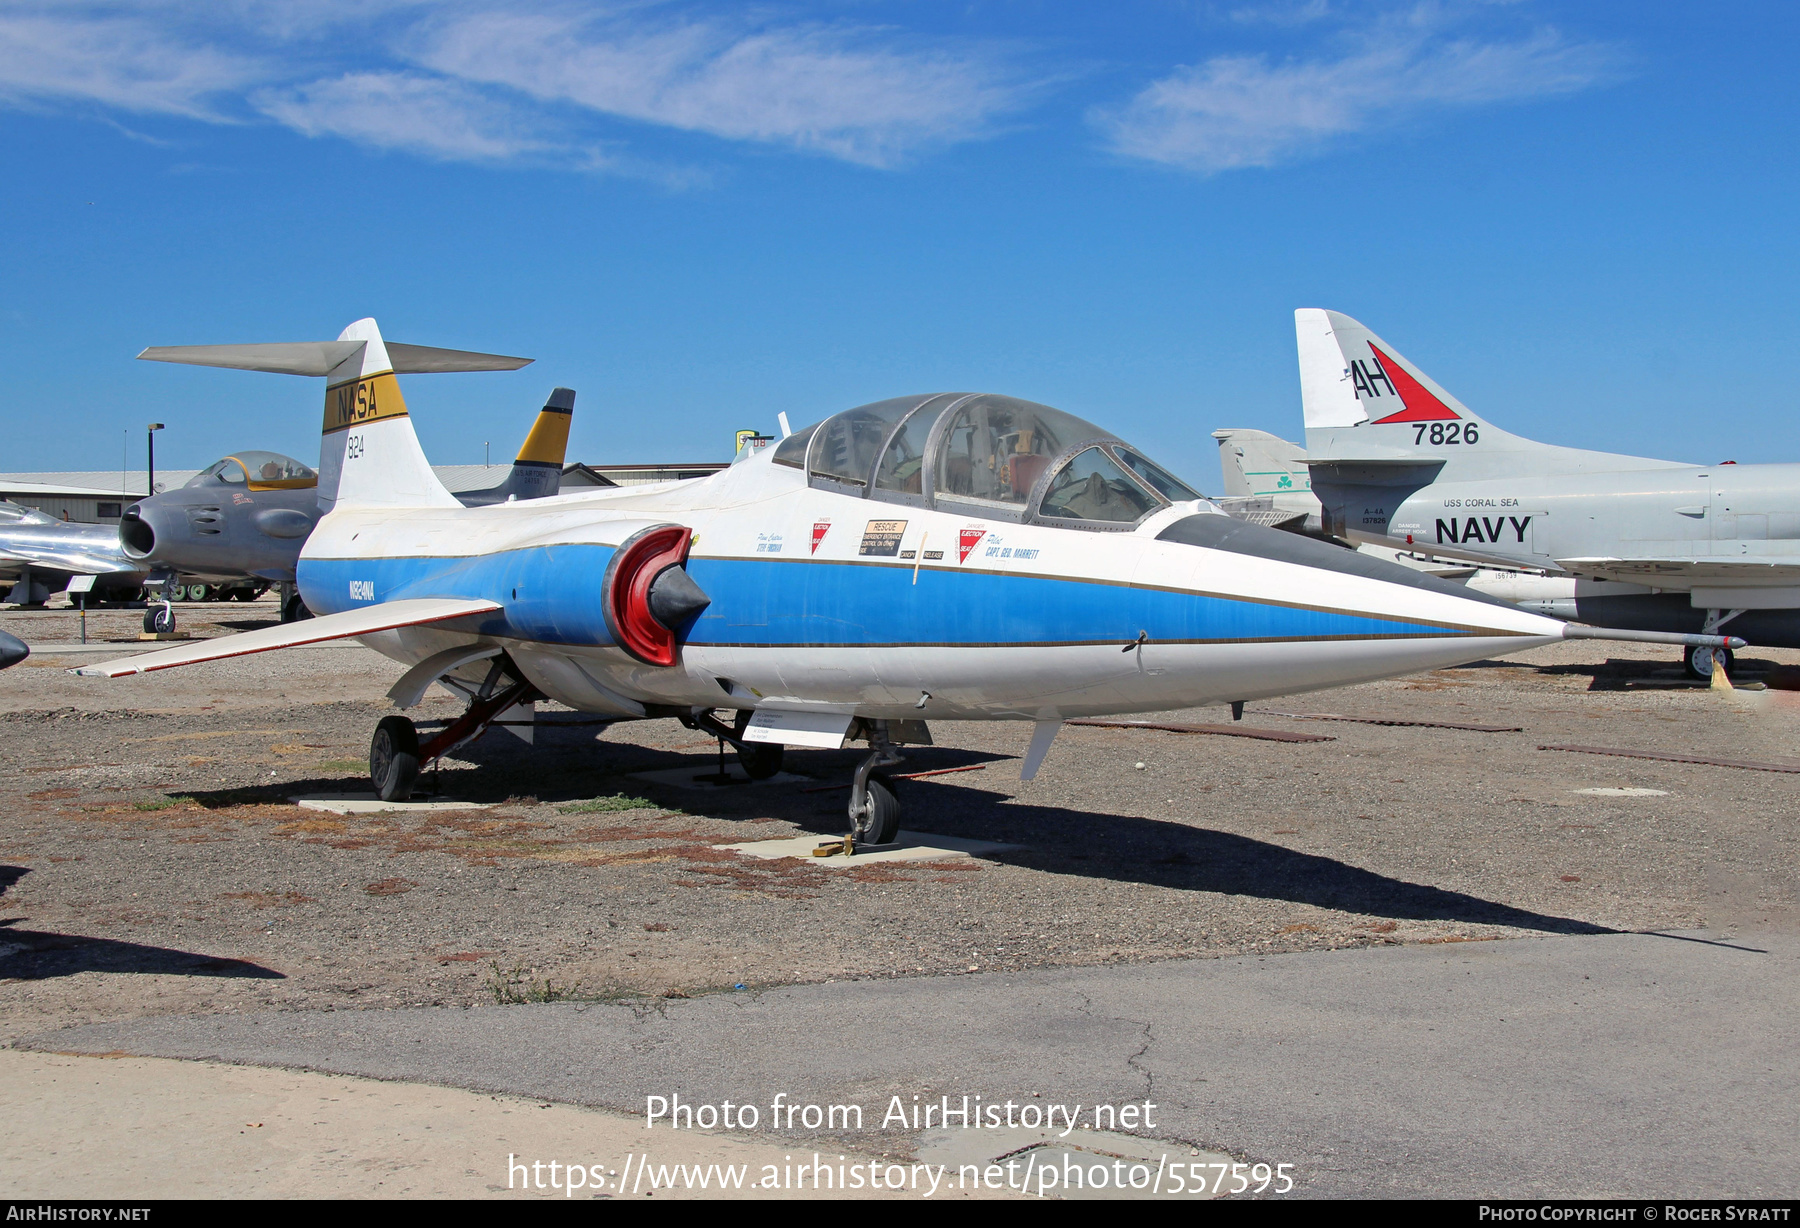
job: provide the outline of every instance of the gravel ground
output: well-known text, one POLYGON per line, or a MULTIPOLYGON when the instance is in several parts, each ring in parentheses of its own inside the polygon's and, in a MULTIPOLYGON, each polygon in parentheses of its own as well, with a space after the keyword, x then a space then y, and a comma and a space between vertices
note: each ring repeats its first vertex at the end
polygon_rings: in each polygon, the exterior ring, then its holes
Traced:
MULTIPOLYGON (((1017 779, 1028 730, 1021 725, 934 724, 938 746, 914 751, 901 771, 978 768, 904 783, 908 828, 1022 846, 982 860, 827 871, 807 862, 754 860, 714 849, 718 843, 842 831, 846 781, 855 752, 789 752, 797 784, 702 790, 652 786, 629 774, 713 763, 714 744, 671 722, 541 730, 536 748, 494 731, 437 775, 440 795, 493 809, 346 818, 292 806, 295 793, 367 788, 361 761, 398 667, 361 648, 294 651, 114 682, 68 676, 75 659, 44 650, 0 677, 0 977, 0 1040, 59 1026, 156 1014, 493 1002, 496 995, 694 995, 735 986, 1159 960, 1181 957, 1663 928, 1792 932, 1799 917, 1791 775, 1539 751, 1540 744, 1568 742, 1786 762, 1800 719, 1800 693, 1626 690, 1673 663, 1666 649, 1565 643, 1509 660, 1253 706, 1243 726, 1325 734, 1334 741, 1300 744, 1135 730, 1067 727, 1035 782, 1017 779), (1522 726, 1505 734, 1287 719, 1269 711, 1522 726), (1590 788, 1658 789, 1660 795, 1599 796, 1590 788)), ((183 609, 184 627, 207 634, 270 619, 269 603, 183 609)), ((0 626, 36 643, 75 639, 72 613, 0 613, 0 626)), ((90 637, 135 637, 137 611, 90 615, 90 637)), ((1223 708, 1170 716, 1174 720, 1227 722, 1223 708)), ((1764 650, 1745 655, 1792 665, 1800 653, 1764 650)), ((456 705, 436 697, 424 718, 449 718, 456 705)))

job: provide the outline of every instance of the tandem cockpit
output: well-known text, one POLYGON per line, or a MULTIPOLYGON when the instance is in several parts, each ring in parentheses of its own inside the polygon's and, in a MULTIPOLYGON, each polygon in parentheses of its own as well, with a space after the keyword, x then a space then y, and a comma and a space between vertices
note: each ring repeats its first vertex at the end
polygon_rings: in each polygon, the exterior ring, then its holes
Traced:
POLYGON ((814 488, 892 503, 1017 522, 1105 531, 1129 530, 1146 517, 1172 504, 1205 497, 1110 433, 1073 415, 1041 404, 993 394, 947 393, 891 399, 847 410, 786 438, 775 450, 771 463, 803 470, 814 488))

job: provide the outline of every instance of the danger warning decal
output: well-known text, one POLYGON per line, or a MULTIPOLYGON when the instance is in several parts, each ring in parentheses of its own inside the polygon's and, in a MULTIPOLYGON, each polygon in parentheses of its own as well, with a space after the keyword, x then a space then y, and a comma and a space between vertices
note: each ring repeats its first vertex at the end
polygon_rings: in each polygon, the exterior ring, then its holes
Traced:
POLYGON ((1353 360, 1350 371, 1357 398, 1366 401, 1380 400, 1385 396, 1397 397, 1404 407, 1382 417, 1373 418, 1372 424, 1389 424, 1461 420, 1458 415, 1409 374, 1390 356, 1371 343, 1372 361, 1353 360))
POLYGON ((970 553, 986 536, 987 530, 983 528, 964 528, 959 531, 958 554, 959 564, 965 562, 970 553))
POLYGON ((811 548, 810 553, 815 554, 820 545, 830 528, 830 520, 814 522, 811 532, 811 548))

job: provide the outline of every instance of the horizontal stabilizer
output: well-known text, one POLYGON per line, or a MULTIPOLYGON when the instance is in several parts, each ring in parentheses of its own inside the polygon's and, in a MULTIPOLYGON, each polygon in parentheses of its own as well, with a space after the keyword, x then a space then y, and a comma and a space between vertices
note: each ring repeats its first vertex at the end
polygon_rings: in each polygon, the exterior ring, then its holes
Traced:
POLYGON ((129 657, 70 671, 79 675, 119 677, 384 631, 496 611, 503 607, 495 601, 472 599, 424 598, 394 601, 129 657))
MULTIPOLYGON (((143 349, 138 359, 295 375, 325 377, 366 345, 361 339, 317 342, 154 347, 143 349)), ((386 349, 394 374, 500 371, 516 370, 531 363, 533 359, 387 342, 386 349)))

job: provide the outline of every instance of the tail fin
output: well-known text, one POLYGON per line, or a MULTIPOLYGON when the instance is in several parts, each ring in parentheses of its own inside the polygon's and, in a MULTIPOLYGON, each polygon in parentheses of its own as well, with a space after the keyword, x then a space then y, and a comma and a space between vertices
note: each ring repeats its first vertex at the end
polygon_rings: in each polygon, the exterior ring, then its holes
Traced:
POLYGON ((1541 444, 1506 432, 1485 421, 1362 324, 1339 312, 1312 308, 1296 310, 1295 317, 1308 461, 1313 465, 1435 466, 1438 478, 1479 479, 1529 472, 1536 475, 1676 467, 1679 463, 1541 444))
POLYGON ((1304 451, 1297 445, 1264 431, 1244 428, 1230 428, 1212 432, 1219 445, 1224 497, 1264 497, 1310 491, 1310 476, 1304 451))
POLYGON ((340 505, 373 506, 460 506, 432 472, 417 439, 395 376, 400 373, 500 370, 516 370, 532 360, 384 342, 374 319, 366 318, 349 325, 334 342, 288 343, 186 347, 153 347, 138 354, 143 359, 322 377, 327 381, 319 470, 318 503, 327 512, 340 505))
POLYGON ((466 506, 479 506, 516 500, 528 500, 558 494, 576 394, 572 389, 557 386, 551 393, 523 444, 506 481, 485 490, 463 492, 456 497, 466 506))

